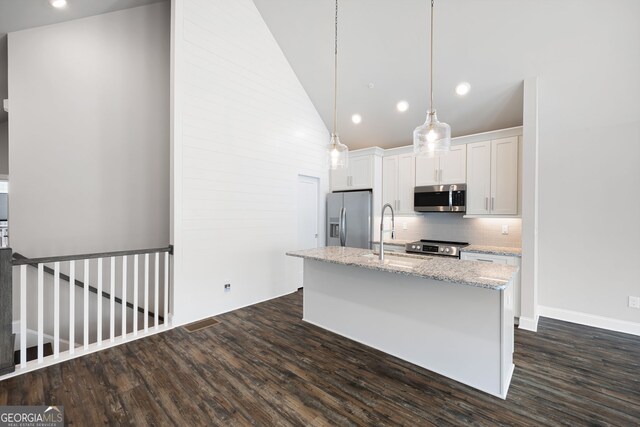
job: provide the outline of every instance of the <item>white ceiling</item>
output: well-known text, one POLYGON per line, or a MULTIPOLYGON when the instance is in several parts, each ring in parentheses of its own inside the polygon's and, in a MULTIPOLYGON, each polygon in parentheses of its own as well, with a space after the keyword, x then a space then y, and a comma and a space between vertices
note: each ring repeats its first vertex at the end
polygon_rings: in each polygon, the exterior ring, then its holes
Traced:
MULTIPOLYGON (((7 40, 6 33, 82 18, 153 3, 166 0, 68 0, 67 7, 60 9, 53 8, 47 0, 0 0, 0 99, 7 99, 7 40)), ((0 107, 0 122, 7 121, 7 114, 0 107)))
POLYGON ((67 0, 67 7, 57 9, 51 6, 48 0, 0 0, 0 34, 66 21, 149 4, 166 0, 67 0))
MULTIPOLYGON (((339 0, 339 60, 338 131, 342 141, 352 149, 370 146, 391 147, 411 144, 413 128, 424 122, 427 109, 429 4, 428 0, 339 0), (407 99, 411 107, 403 115, 396 111, 396 102, 407 99), (353 113, 362 115, 362 124, 356 125, 350 121, 353 113), (373 90, 368 88, 369 82, 374 84, 373 90)), ((522 81, 530 70, 525 67, 528 46, 535 42, 536 36, 543 28, 531 24, 540 14, 531 15, 532 9, 547 10, 552 0, 435 0, 435 105, 440 120, 450 124, 453 136, 463 135, 522 125, 522 81), (461 80, 471 83, 471 92, 464 98, 455 95, 454 88, 461 80)), ((253 0, 327 126, 331 130, 333 86, 333 25, 335 0, 253 0)), ((567 3, 576 0, 555 0, 567 3)))

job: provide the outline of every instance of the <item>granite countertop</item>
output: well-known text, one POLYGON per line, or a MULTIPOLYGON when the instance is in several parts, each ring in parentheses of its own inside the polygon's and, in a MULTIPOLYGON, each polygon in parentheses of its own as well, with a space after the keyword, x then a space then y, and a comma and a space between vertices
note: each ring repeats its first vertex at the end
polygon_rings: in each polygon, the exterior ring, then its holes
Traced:
POLYGON ((495 290, 504 290, 518 268, 517 266, 470 261, 434 256, 403 254, 390 253, 385 255, 384 263, 379 262, 378 255, 367 249, 332 246, 305 250, 287 252, 288 256, 346 265, 387 272, 437 280, 456 284, 472 286, 495 290))
POLYGON ((489 246, 477 245, 470 245, 461 249, 462 252, 480 253, 498 255, 511 256, 522 257, 522 248, 510 247, 489 246))
MULTIPOLYGON (((404 247, 407 243, 411 243, 415 241, 416 240, 410 240, 394 239, 392 240, 384 240, 384 244, 387 245, 400 246, 404 247)), ((376 241, 372 241, 372 244, 380 244, 380 240, 374 240, 376 241)))

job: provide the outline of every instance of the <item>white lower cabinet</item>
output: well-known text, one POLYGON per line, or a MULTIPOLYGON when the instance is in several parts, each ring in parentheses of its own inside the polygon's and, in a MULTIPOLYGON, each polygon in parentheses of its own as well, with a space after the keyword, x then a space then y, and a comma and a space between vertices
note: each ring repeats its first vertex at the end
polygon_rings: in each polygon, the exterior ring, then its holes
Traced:
MULTIPOLYGON (((464 249, 461 253, 461 260, 467 260, 493 263, 518 266, 520 269, 521 263, 521 258, 516 256, 512 256, 488 254, 472 252, 465 252, 464 249)), ((513 285, 514 307, 514 317, 519 319, 521 310, 521 294, 520 290, 521 272, 519 269, 514 279, 513 285)))

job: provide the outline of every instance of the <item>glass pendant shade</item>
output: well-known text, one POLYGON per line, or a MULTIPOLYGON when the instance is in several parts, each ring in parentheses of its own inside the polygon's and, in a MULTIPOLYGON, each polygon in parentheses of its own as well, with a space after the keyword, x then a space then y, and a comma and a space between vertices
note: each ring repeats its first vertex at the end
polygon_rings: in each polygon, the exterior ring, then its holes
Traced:
POLYGON ((328 162, 330 170, 342 169, 346 169, 348 166, 348 147, 340 142, 339 138, 337 134, 331 134, 331 139, 330 143, 328 147, 328 162))
POLYGON ((451 129, 449 125, 438 121, 435 110, 430 110, 427 114, 427 118, 424 124, 415 129, 413 135, 413 145, 415 154, 425 154, 431 157, 435 155, 445 153, 450 150, 451 138, 451 129))

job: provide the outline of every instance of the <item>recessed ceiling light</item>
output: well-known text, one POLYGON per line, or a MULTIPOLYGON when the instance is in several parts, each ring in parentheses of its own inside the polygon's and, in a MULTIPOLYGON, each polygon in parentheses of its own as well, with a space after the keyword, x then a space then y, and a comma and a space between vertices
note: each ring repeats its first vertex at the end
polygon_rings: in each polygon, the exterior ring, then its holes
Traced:
POLYGON ((51 5, 52 6, 56 8, 62 8, 66 6, 67 5, 67 1, 65 0, 49 0, 49 1, 51 5))
POLYGON ((397 110, 401 112, 404 112, 408 110, 409 106, 409 105, 407 101, 399 101, 397 104, 397 110))
POLYGON ((455 91, 457 95, 462 96, 466 95, 470 90, 470 84, 467 82, 461 82, 456 86, 455 91))
POLYGON ((361 115, 357 114, 353 114, 351 119, 354 124, 357 124, 361 123, 362 119, 361 115))

